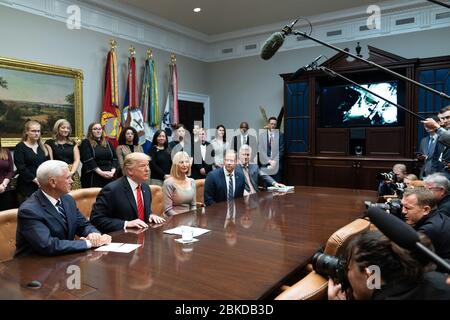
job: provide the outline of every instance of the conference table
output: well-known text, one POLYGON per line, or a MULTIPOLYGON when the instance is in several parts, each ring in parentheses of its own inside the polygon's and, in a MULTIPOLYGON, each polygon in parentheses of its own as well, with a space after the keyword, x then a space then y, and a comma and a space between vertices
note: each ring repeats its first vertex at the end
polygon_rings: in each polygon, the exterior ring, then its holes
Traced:
POLYGON ((313 254, 322 248, 332 233, 362 215, 365 200, 376 201, 376 191, 296 186, 295 191, 286 193, 263 192, 237 199, 231 203, 224 202, 168 218, 165 224, 152 226, 142 232, 132 231, 119 231, 111 233, 113 242, 141 244, 139 248, 130 253, 100 252, 94 250, 54 257, 31 256, 19 258, 0 264, 0 299, 176 299, 189 300, 196 299, 217 300, 245 299, 252 300, 270 298, 277 289, 310 262, 313 254), (210 230, 199 237, 197 242, 185 244, 174 241, 180 236, 167 234, 162 231, 183 225, 193 226, 210 230), (40 288, 29 288, 32 281, 40 283, 40 288))

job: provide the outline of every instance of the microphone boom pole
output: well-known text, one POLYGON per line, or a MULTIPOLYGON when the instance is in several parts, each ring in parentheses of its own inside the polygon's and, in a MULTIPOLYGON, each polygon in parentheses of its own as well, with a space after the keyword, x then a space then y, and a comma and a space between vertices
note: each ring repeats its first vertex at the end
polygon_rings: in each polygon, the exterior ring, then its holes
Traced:
POLYGON ((429 87, 409 78, 402 75, 389 69, 351 53, 332 45, 304 33, 293 29, 292 34, 299 35, 316 42, 325 46, 332 49, 345 54, 365 63, 382 70, 401 79, 414 84, 424 89, 434 93, 450 101, 450 96, 449 96, 443 92, 441 92, 429 87))
POLYGON ((394 103, 370 90, 364 87, 350 79, 328 68, 323 66, 320 66, 316 69, 322 71, 332 76, 337 76, 351 83, 361 89, 372 94, 373 95, 398 108, 401 109, 422 120, 426 119, 408 109, 398 104, 394 103))

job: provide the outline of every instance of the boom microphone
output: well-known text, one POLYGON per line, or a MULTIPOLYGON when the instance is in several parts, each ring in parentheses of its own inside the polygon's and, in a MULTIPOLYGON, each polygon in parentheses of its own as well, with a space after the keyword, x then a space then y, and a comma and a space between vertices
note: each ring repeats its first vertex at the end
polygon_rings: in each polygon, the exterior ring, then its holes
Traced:
POLYGON ((314 61, 309 64, 305 66, 303 66, 296 71, 294 73, 290 78, 289 80, 291 81, 295 80, 299 78, 301 74, 309 69, 315 69, 317 66, 317 62, 323 57, 325 56, 321 55, 314 59, 314 61))
POLYGON ((292 29, 295 24, 297 23, 298 19, 294 20, 290 25, 286 25, 281 31, 282 32, 276 32, 271 35, 265 42, 262 47, 260 55, 262 59, 267 60, 269 60, 278 50, 282 45, 286 36, 292 33, 292 29))
POLYGON ((440 267, 447 272, 450 272, 450 264, 449 264, 435 253, 420 243, 419 235, 413 228, 398 218, 377 207, 370 207, 368 210, 368 216, 371 222, 384 234, 392 241, 398 245, 408 250, 417 249, 440 267))

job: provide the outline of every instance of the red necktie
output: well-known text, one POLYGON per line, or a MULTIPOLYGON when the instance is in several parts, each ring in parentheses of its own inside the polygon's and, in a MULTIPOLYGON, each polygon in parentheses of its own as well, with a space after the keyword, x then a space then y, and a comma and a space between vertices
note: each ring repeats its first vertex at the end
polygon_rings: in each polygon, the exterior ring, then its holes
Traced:
POLYGON ((137 195, 137 201, 138 217, 140 220, 145 221, 145 218, 143 201, 141 187, 141 185, 138 185, 136 189, 137 195))

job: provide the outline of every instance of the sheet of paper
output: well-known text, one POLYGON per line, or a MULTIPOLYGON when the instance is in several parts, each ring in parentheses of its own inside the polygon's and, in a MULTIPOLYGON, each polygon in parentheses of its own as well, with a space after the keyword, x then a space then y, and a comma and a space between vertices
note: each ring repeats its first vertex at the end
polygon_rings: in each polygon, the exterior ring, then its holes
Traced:
POLYGON ((96 249, 95 251, 114 252, 125 253, 129 253, 141 246, 141 244, 137 244, 117 243, 110 243, 110 244, 102 246, 96 249))
POLYGON ((267 188, 268 190, 268 191, 285 192, 289 191, 294 190, 294 186, 277 187, 272 186, 267 188))
POLYGON ((199 241, 198 239, 193 238, 193 239, 189 241, 185 241, 181 238, 177 238, 176 240, 175 238, 175 241, 180 243, 185 244, 191 243, 199 241))
POLYGON ((193 237, 197 237, 201 235, 210 231, 211 230, 206 229, 188 226, 180 226, 172 229, 166 230, 165 229, 164 233, 171 234, 180 235, 181 237, 183 228, 188 228, 192 229, 193 233, 193 237))

